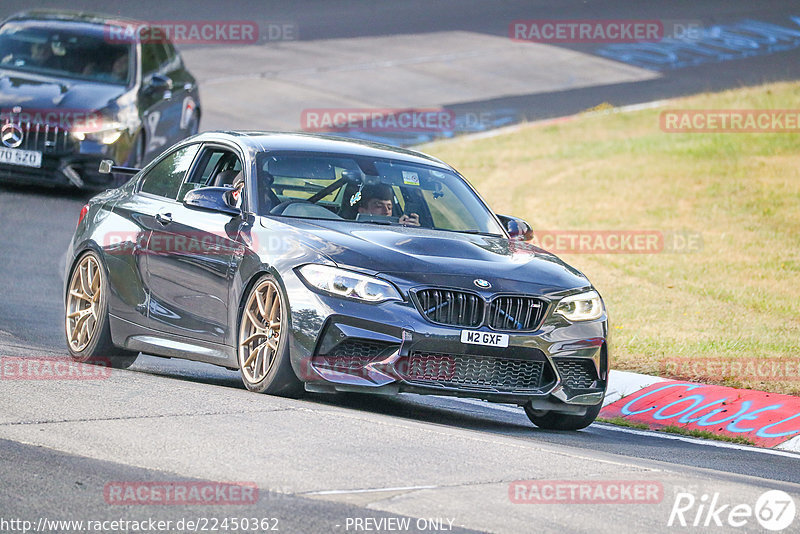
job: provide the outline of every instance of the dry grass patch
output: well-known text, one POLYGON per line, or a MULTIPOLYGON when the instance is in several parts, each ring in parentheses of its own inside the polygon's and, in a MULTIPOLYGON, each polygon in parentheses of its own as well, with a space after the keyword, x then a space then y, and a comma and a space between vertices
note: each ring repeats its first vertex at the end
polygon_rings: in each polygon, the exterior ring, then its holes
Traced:
MULTIPOLYGON (((541 230, 650 230, 699 233, 702 238, 702 250, 691 253, 562 255, 565 260, 585 272, 605 296, 613 324, 613 367, 648 373, 662 373, 669 358, 727 359, 734 358, 800 358, 800 134, 715 134, 663 133, 659 127, 660 108, 626 113, 603 112, 586 114, 570 121, 547 125, 534 125, 489 139, 459 140, 428 145, 423 149, 454 165, 470 180, 498 213, 518 215, 541 230)), ((783 83, 696 96, 670 102, 668 109, 797 109, 800 93, 799 83, 783 83)), ((710 382, 800 395, 800 381, 757 380, 746 377, 697 377, 710 382)))

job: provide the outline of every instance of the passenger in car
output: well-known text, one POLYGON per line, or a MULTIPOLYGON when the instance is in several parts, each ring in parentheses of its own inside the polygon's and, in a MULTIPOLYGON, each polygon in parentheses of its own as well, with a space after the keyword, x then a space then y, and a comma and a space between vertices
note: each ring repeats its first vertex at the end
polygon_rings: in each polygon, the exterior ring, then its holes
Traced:
MULTIPOLYGON (((359 204, 358 213, 386 216, 393 216, 394 193, 392 188, 389 184, 365 185, 362 190, 362 196, 359 204)), ((419 226, 419 215, 414 213, 400 215, 398 222, 401 224, 419 226)))
POLYGON ((55 68, 56 59, 54 56, 50 43, 37 43, 39 42, 31 44, 30 59, 31 64, 35 65, 42 68, 55 68))

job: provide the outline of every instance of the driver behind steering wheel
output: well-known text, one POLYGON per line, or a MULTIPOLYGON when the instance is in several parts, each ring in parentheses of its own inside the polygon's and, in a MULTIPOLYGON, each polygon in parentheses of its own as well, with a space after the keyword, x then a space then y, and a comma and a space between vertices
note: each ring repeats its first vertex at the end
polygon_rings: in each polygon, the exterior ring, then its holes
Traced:
MULTIPOLYGON (((393 203, 394 193, 392 188, 389 184, 365 185, 364 187, 358 209, 359 213, 393 217, 393 203)), ((419 226, 419 215, 414 213, 400 215, 398 222, 405 225, 419 226)))

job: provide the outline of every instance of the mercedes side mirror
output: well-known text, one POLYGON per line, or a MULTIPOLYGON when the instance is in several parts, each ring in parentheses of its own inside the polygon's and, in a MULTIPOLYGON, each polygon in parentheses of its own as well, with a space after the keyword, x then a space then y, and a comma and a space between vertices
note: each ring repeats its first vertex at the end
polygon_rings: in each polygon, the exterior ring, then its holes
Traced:
POLYGON ((98 171, 102 174, 108 174, 115 173, 131 175, 138 173, 141 170, 137 168, 119 166, 115 165, 113 160, 105 159, 100 162, 98 171))
POLYGON ((145 86, 145 91, 148 93, 161 93, 171 91, 173 87, 173 82, 171 78, 162 74, 154 73, 149 78, 145 86))

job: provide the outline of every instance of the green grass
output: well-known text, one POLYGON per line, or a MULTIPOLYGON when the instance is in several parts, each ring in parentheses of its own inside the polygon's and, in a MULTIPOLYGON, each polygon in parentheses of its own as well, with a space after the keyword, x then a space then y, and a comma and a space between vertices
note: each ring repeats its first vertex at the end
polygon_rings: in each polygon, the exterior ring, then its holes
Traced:
POLYGON ((709 431, 704 431, 692 429, 688 429, 676 426, 667 426, 656 430, 669 433, 699 438, 710 439, 744 445, 756 446, 754 442, 746 437, 738 436, 735 437, 721 434, 716 434, 709 431))
MULTIPOLYGON (((530 125, 514 132, 483 139, 460 139, 428 145, 424 150, 456 166, 480 191, 496 212, 520 216, 540 230, 650 230, 694 233, 702 239, 702 249, 690 253, 561 255, 566 261, 586 273, 605 298, 610 314, 613 334, 612 367, 658 375, 670 359, 800 358, 800 135, 785 133, 666 133, 660 130, 659 113, 665 109, 797 109, 800 95, 799 83, 781 83, 696 96, 669 102, 664 108, 614 114, 604 106, 569 121, 546 125, 530 125)), ((695 380, 800 395, 800 381, 757 380, 746 377, 697 376, 695 380)))
POLYGON ((649 430, 650 428, 648 425, 627 420, 623 417, 618 416, 611 418, 604 418, 598 417, 596 421, 614 425, 626 427, 643 430, 649 430))
POLYGON ((598 417, 596 421, 613 425, 643 430, 650 430, 698 438, 729 442, 743 445, 756 446, 753 441, 745 437, 716 434, 712 432, 685 428, 673 425, 657 428, 651 428, 646 424, 631 421, 623 417, 618 416, 611 418, 602 418, 598 417))

